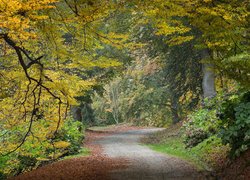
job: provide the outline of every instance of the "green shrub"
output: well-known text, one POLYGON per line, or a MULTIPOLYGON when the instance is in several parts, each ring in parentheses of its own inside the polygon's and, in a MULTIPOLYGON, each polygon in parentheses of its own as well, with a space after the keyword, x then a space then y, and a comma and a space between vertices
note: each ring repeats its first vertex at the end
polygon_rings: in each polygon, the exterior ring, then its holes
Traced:
POLYGON ((67 154, 73 154, 77 153, 81 149, 82 141, 84 137, 84 133, 83 132, 84 128, 81 122, 72 120, 73 119, 68 119, 62 124, 62 128, 59 130, 57 135, 54 139, 48 138, 46 140, 40 141, 39 139, 29 136, 24 144, 16 151, 8 155, 4 156, 0 156, 0 179, 4 179, 6 177, 10 177, 26 171, 32 170, 35 167, 42 163, 58 158, 67 154))
POLYGON ((230 153, 231 157, 238 156, 242 152, 250 148, 250 92, 243 92, 238 91, 231 94, 218 95, 217 97, 205 103, 206 107, 195 112, 189 116, 188 120, 183 124, 184 134, 184 142, 186 145, 186 147, 193 147, 197 145, 213 135, 217 135, 221 139, 223 144, 230 146, 230 153))
POLYGON ((186 144, 186 147, 193 147, 200 143, 201 142, 208 137, 208 133, 204 131, 201 129, 193 129, 188 131, 187 131, 185 135, 184 143, 186 144))
POLYGON ((202 109, 200 109, 189 116, 187 121, 183 123, 184 137, 184 142, 186 145, 186 147, 193 147, 195 146, 210 136, 218 132, 219 126, 221 122, 217 119, 216 114, 216 110, 202 109))
POLYGON ((2 156, 0 156, 0 174, 2 175, 2 179, 4 179, 4 177, 11 177, 27 171, 29 171, 37 167, 41 162, 48 161, 49 159, 49 154, 45 152, 48 147, 44 144, 39 144, 33 145, 31 141, 27 141, 20 149, 8 155, 2 156))
POLYGON ((15 159, 16 157, 16 156, 12 154, 13 155, 4 156, 0 156, 0 179, 6 179, 8 175, 13 175, 17 174, 15 172, 17 171, 20 164, 21 163, 17 160, 19 159, 15 159))
POLYGON ((18 158, 19 162, 18 171, 17 169, 17 174, 18 174, 24 171, 25 170, 31 170, 33 166, 34 167, 35 166, 38 160, 34 157, 30 156, 19 155, 18 158))
POLYGON ((84 136, 83 130, 84 128, 83 124, 81 122, 72 120, 67 120, 69 121, 66 121, 63 127, 59 132, 57 137, 57 141, 65 141, 70 143, 70 146, 67 148, 68 154, 72 154, 76 153, 80 150, 84 136))
MULTIPOLYGON (((224 119, 225 126, 222 128, 221 133, 221 137, 223 141, 224 144, 229 144, 231 148, 231 152, 230 155, 233 156, 237 156, 242 152, 246 150, 250 147, 250 102, 246 102, 248 103, 240 103, 234 107, 233 111, 231 111, 235 114, 230 118, 230 116, 225 116, 228 117, 227 119, 224 119)), ((232 105, 229 106, 230 110, 231 109, 232 105)), ((225 112, 229 111, 228 110, 227 108, 225 112)))
POLYGON ((220 139, 217 135, 213 135, 211 136, 199 144, 197 146, 192 148, 193 153, 194 152, 197 152, 200 159, 204 160, 209 166, 218 169, 216 168, 220 168, 220 167, 227 158, 228 153, 230 149, 229 146, 223 144, 221 138, 220 139))
POLYGON ((0 180, 8 179, 7 178, 7 177, 4 173, 0 172, 0 180))

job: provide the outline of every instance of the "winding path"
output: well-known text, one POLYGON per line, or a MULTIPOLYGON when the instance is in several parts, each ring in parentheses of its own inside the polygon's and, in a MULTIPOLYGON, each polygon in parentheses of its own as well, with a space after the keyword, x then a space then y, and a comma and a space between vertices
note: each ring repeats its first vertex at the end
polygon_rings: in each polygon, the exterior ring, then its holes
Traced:
POLYGON ((158 180, 181 179, 202 179, 192 165, 184 161, 177 158, 156 152, 145 146, 140 144, 139 142, 142 137, 148 134, 158 131, 163 129, 155 128, 151 129, 130 130, 125 132, 116 133, 110 136, 106 136, 101 139, 96 141, 95 143, 101 145, 104 151, 104 154, 111 158, 124 158, 128 160, 128 164, 127 168, 123 169, 116 170, 111 172, 112 179, 119 180, 158 180))
POLYGON ((130 130, 125 128, 126 129, 121 131, 114 128, 106 132, 99 132, 92 131, 86 132, 85 146, 91 148, 92 154, 87 157, 81 157, 59 161, 44 166, 30 172, 28 172, 13 178, 15 180, 151 180, 192 179, 203 179, 191 164, 180 159, 153 151, 146 146, 140 144, 140 138, 151 133, 162 130, 158 128, 146 129, 136 129, 130 128, 130 130))

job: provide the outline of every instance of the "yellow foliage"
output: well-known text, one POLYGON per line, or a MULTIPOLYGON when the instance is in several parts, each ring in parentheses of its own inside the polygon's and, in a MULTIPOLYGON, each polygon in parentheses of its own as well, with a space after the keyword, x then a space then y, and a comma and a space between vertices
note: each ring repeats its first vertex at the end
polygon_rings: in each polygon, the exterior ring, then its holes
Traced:
MULTIPOLYGON (((45 146, 50 147, 50 143, 47 139, 52 139, 63 123, 70 106, 78 104, 75 97, 84 95, 85 92, 90 90, 97 82, 96 77, 89 78, 86 72, 96 67, 103 68, 119 67, 122 64, 115 59, 104 57, 98 57, 95 52, 96 49, 101 49, 106 44, 113 45, 121 48, 129 36, 120 34, 99 32, 100 22, 116 8, 115 2, 111 1, 94 1, 91 3, 87 1, 41 0, 0 0, 0 62, 1 66, 0 73, 0 132, 8 132, 8 136, 1 137, 0 142, 0 154, 18 149, 20 153, 28 155, 32 148, 41 143, 45 146), (27 144, 22 142, 27 140, 27 144)), ((59 148, 64 148, 70 145, 66 142, 57 142, 55 145, 59 148)))
POLYGON ((58 141, 60 142, 55 142, 54 145, 55 148, 60 148, 64 149, 70 146, 70 143, 65 141, 58 141))
POLYGON ((27 40, 30 38, 34 38, 36 37, 34 25, 36 22, 48 18, 48 16, 40 14, 39 15, 39 11, 48 9, 53 8, 52 3, 54 3, 58 0, 29 0, 25 1, 19 0, 1 0, 0 3, 0 30, 7 34, 12 38, 16 40, 27 40))
POLYGON ((154 24, 157 29, 157 34, 162 35, 166 35, 170 37, 169 44, 176 45, 180 44, 187 41, 191 41, 192 37, 186 33, 191 30, 190 25, 200 30, 202 34, 202 42, 206 44, 210 49, 224 49, 230 47, 234 45, 234 41, 239 41, 243 39, 242 35, 247 31, 247 26, 250 13, 248 9, 249 2, 247 0, 241 1, 232 1, 230 0, 224 1, 202 0, 204 1, 194 0, 171 0, 167 1, 163 0, 156 0, 154 1, 144 1, 138 4, 145 14, 154 24))

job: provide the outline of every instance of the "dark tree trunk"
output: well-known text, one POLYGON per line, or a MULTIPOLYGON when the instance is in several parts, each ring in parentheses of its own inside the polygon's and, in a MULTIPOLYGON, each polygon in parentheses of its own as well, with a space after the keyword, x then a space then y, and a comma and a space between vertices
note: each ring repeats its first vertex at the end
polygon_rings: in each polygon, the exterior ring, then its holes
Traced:
POLYGON ((171 101, 171 105, 172 119, 172 123, 175 124, 179 122, 180 122, 181 119, 180 118, 178 113, 179 107, 178 100, 176 98, 172 98, 171 101))
POLYGON ((71 107, 71 113, 74 119, 80 121, 82 121, 82 115, 81 108, 78 106, 73 106, 75 107, 71 107))

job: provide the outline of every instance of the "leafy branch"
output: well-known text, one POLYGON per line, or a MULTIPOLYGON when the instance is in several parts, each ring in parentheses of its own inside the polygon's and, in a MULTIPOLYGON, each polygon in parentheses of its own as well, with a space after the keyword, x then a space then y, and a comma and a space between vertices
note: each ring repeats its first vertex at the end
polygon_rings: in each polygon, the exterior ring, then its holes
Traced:
MULTIPOLYGON (((28 81, 29 81, 23 102, 21 103, 24 108, 24 114, 23 119, 24 117, 26 121, 27 116, 27 112, 25 104, 28 98, 30 89, 30 85, 34 82, 36 83, 35 87, 32 89, 31 93, 33 97, 33 101, 32 105, 31 116, 30 116, 28 129, 25 134, 20 143, 12 150, 5 154, 2 154, 5 156, 10 154, 16 151, 17 150, 24 144, 30 133, 32 133, 32 126, 35 119, 39 119, 41 118, 38 113, 39 111, 40 100, 42 95, 42 89, 43 89, 48 93, 55 99, 58 100, 58 106, 59 104, 58 112, 58 116, 59 116, 55 132, 54 133, 54 137, 57 132, 59 128, 61 120, 61 105, 63 102, 61 98, 59 96, 52 92, 52 90, 43 83, 43 77, 48 80, 54 82, 46 76, 43 75, 44 65, 39 61, 45 56, 40 56, 37 58, 32 58, 27 51, 23 48, 19 46, 10 38, 9 38, 7 34, 0 34, 0 38, 4 39, 4 40, 10 47, 14 49, 16 54, 18 58, 18 60, 23 70, 28 81), (36 79, 29 74, 28 69, 35 65, 35 64, 39 66, 40 74, 40 78, 36 79), (29 63, 25 63, 24 59, 23 55, 24 56, 30 61, 29 63), (36 94, 37 89, 38 90, 38 94, 36 94)), ((67 109, 68 107, 68 102, 67 104, 67 109)))

